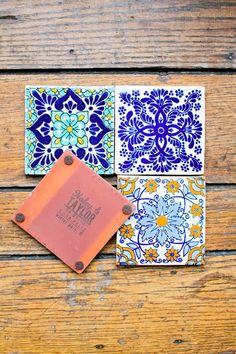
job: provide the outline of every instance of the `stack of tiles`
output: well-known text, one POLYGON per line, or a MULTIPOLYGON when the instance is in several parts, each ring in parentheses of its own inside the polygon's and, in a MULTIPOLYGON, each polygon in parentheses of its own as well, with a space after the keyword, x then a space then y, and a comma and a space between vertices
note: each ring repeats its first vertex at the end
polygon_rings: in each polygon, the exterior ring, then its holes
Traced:
POLYGON ((204 263, 205 245, 205 183, 203 175, 204 169, 204 134, 205 124, 204 87, 116 87, 116 114, 115 129, 116 133, 115 166, 115 171, 118 175, 118 188, 136 207, 136 211, 120 229, 117 235, 117 265, 200 265, 204 263))
POLYGON ((142 87, 136 86, 100 87, 35 87, 27 86, 26 91, 25 132, 25 174, 46 174, 65 150, 69 150, 99 174, 118 174, 118 190, 136 206, 136 211, 117 232, 117 265, 199 265, 204 263, 205 243, 205 186, 204 175, 205 104, 204 87, 142 87))

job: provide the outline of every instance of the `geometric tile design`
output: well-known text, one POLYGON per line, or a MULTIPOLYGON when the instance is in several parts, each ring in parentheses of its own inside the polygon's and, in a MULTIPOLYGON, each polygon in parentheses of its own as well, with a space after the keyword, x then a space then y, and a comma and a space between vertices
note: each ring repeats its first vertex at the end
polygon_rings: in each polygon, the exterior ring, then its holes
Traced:
POLYGON ((204 263, 205 245, 205 182, 203 177, 199 176, 184 177, 172 176, 163 177, 153 176, 124 176, 118 176, 118 189, 135 205, 136 209, 135 213, 122 225, 117 234, 117 265, 200 265, 204 263))
POLYGON ((110 174, 114 173, 114 87, 37 87, 27 86, 25 92, 25 173, 29 174, 44 175, 49 171, 55 162, 67 148, 87 164, 91 168, 99 174, 110 174))
POLYGON ((199 175, 204 173, 204 148, 205 118, 204 87, 160 87, 116 86, 115 129, 116 134, 115 165, 115 172, 118 174, 158 175, 162 174, 167 175, 199 175))

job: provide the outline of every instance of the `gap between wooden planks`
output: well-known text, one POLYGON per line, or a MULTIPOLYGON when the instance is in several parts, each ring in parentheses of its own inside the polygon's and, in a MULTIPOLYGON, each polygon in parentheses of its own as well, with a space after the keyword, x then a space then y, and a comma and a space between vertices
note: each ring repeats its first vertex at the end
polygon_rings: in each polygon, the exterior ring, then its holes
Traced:
POLYGON ((137 354, 152 353, 234 353, 236 346, 235 328, 236 308, 235 286, 236 282, 236 255, 208 257, 205 267, 153 267, 115 268, 113 260, 96 260, 91 263, 85 272, 78 276, 57 260, 12 260, 0 262, 1 289, 0 298, 1 311, 0 316, 1 329, 0 334, 0 349, 1 353, 71 353, 98 353, 100 348, 102 353, 133 353, 137 354))
MULTIPOLYGON (((218 187, 216 186, 208 189, 207 193, 207 210, 206 233, 206 238, 207 242, 206 246, 207 250, 236 250, 236 215, 235 211, 236 187, 231 188, 227 186, 218 187)), ((0 231, 0 255, 22 255, 45 254, 51 254, 47 250, 31 237, 10 221, 10 219, 13 213, 25 199, 28 196, 29 192, 0 192, 0 222, 1 226, 0 231)), ((115 236, 104 248, 101 253, 115 253, 115 236)))
POLYGON ((46 2, 40 1, 17 0, 1 0, 0 7, 0 22, 1 44, 0 68, 4 69, 53 68, 129 68, 136 67, 209 68, 236 68, 235 18, 236 14, 236 4, 234 0, 202 1, 197 0, 133 1, 100 0, 74 1, 67 2, 52 0, 46 2))
POLYGON ((113 73, 109 74, 49 74, 45 78, 45 74, 33 75, 4 75, 0 76, 0 99, 1 103, 0 120, 1 141, 0 150, 0 186, 33 186, 37 184, 40 178, 35 177, 26 177, 24 174, 24 93, 25 85, 63 85, 67 86, 72 85, 146 85, 198 85, 205 86, 206 92, 206 178, 208 183, 235 183, 236 179, 236 126, 234 123, 234 118, 236 110, 236 102, 235 98, 236 90, 236 84, 235 75, 209 74, 182 74, 166 73, 165 75, 159 74, 117 74, 113 73))

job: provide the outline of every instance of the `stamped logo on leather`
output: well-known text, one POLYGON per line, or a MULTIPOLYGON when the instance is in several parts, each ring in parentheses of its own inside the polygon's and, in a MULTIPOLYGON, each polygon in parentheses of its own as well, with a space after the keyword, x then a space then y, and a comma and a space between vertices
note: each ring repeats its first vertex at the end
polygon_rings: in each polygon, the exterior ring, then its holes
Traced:
POLYGON ((91 200, 87 197, 78 189, 73 192, 68 200, 61 209, 60 208, 56 214, 56 218, 58 219, 72 231, 80 234, 81 236, 85 232, 88 226, 92 224, 92 223, 100 212, 102 207, 93 206, 91 200))

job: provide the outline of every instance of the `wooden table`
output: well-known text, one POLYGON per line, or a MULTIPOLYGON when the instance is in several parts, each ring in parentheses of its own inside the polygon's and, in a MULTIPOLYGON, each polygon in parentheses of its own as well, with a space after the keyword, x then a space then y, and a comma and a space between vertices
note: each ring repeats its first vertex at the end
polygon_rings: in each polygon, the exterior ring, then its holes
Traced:
MULTIPOLYGON (((0 4, 0 33, 1 37, 0 76, 0 133, 0 194, 1 198, 0 247, 1 286, 0 297, 0 353, 84 353, 220 353, 231 354, 236 352, 236 214, 235 210, 236 194, 236 25, 236 1, 189 1, 110 1, 2 0, 0 4), (11 215, 40 179, 24 176, 24 86, 29 85, 124 85, 128 84, 151 85, 201 85, 206 87, 206 130, 207 228, 207 257, 205 267, 164 267, 120 269, 115 266, 115 242, 114 237, 82 275, 77 275, 10 221, 11 215)), ((115 185, 115 177, 107 179, 115 185)))

